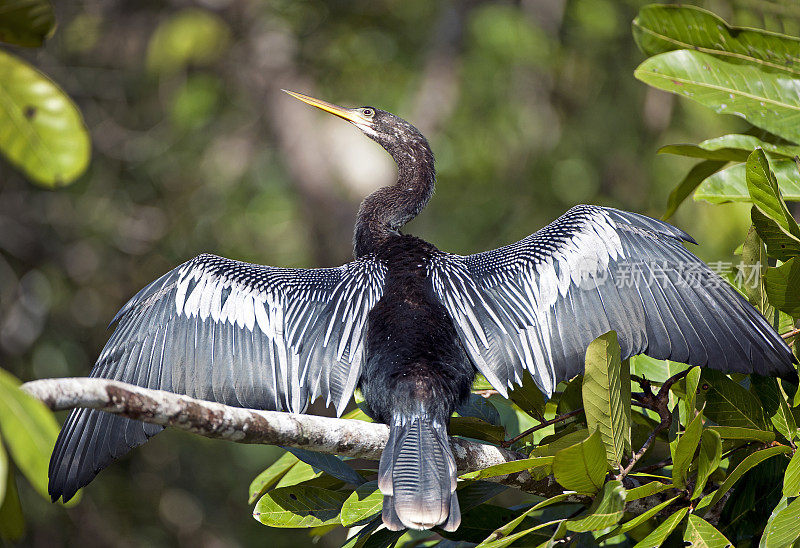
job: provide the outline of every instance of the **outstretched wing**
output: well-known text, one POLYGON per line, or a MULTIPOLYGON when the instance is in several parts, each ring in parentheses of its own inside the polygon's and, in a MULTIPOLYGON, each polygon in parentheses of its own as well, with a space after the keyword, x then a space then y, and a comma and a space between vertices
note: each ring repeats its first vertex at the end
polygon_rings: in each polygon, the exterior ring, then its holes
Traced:
POLYGON ((470 358, 497 390, 503 393, 514 383, 520 384, 524 369, 529 370, 541 390, 550 396, 558 382, 582 372, 586 348, 593 339, 612 329, 618 332, 623 358, 642 353, 660 359, 667 359, 726 371, 791 376, 794 372, 792 352, 760 314, 729 285, 682 245, 683 240, 695 243, 687 234, 665 223, 641 215, 595 206, 577 206, 543 229, 512 245, 466 257, 444 254, 435 258, 429 266, 433 287, 453 319, 470 358))
MULTIPOLYGON (((360 375, 364 348, 364 330, 367 314, 382 294, 385 266, 370 258, 360 259, 338 268, 302 270, 286 269, 244 263, 210 255, 201 255, 174 269, 140 291, 117 314, 118 325, 97 360, 90 376, 113 379, 240 407, 303 412, 310 401, 321 395, 341 413, 348 403, 360 375)), ((163 428, 92 410, 74 410, 61 430, 50 464, 50 495, 67 500, 109 463, 163 428)))

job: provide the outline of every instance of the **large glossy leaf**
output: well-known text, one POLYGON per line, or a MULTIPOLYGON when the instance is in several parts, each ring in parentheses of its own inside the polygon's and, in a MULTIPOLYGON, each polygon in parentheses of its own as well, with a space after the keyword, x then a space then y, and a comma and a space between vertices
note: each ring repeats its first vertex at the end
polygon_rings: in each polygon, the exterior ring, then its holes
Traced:
POLYGON ((778 309, 786 313, 795 318, 800 317, 800 259, 796 257, 778 267, 768 269, 764 276, 764 284, 769 302, 778 309))
MULTIPOLYGON (((769 522, 763 534, 760 546, 763 546, 767 548, 791 546, 800 536, 800 497, 773 514, 770 518, 769 522)), ((781 501, 786 504, 785 500, 781 501)))
POLYGON ((450 434, 485 441, 496 444, 502 443, 505 439, 505 431, 503 427, 494 425, 479 419, 472 417, 455 417, 450 419, 450 434))
POLYGON ((59 428, 52 412, 39 401, 18 389, 19 381, 9 373, 0 368, 0 429, 10 453, 19 469, 42 496, 50 500, 47 488, 49 458, 55 443, 59 428))
POLYGON ((722 443, 720 435, 716 431, 709 429, 704 429, 701 436, 700 445, 700 449, 698 457, 697 475, 694 490, 692 495, 692 499, 700 497, 710 476, 718 467, 721 459, 722 449, 722 443))
MULTIPOLYGON (((763 275, 767 268, 769 263, 766 246, 760 235, 761 230, 756 224, 759 216, 763 217, 769 224, 774 225, 772 221, 762 215, 757 208, 751 207, 754 223, 749 229, 742 246, 741 261, 739 268, 741 276, 741 286, 750 303, 768 319, 774 313, 774 309, 768 303, 763 281, 763 275)), ((776 224, 775 229, 782 234, 776 224)))
POLYGON ((253 514, 255 519, 265 525, 282 528, 307 528, 339 523, 339 513, 345 500, 347 499, 348 493, 301 485, 275 489, 262 497, 256 505, 253 514))
MULTIPOLYGON (((702 182, 695 192, 694 201, 702 200, 712 203, 737 202, 750 202, 751 198, 747 188, 746 173, 746 164, 740 163, 722 170, 710 176, 702 182)), ((771 163, 772 169, 777 179, 778 185, 785 200, 800 201, 800 176, 794 161, 777 159, 771 163)))
POLYGON ((597 494, 593 503, 587 511, 585 516, 578 517, 567 521, 566 526, 568 530, 578 532, 586 532, 604 529, 612 526, 619 522, 624 513, 626 493, 621 481, 615 480, 605 483, 601 492, 597 494))
POLYGON ((603 539, 611 538, 627 532, 637 527, 656 515, 667 507, 680 497, 675 496, 653 507, 616 527, 604 535, 603 539))
POLYGON ((0 5, 0 41, 20 46, 33 47, 41 46, 52 31, 55 24, 55 19, 52 7, 48 0, 4 0, 0 5))
POLYGON ((708 506, 712 507, 718 502, 727 491, 731 489, 736 482, 748 471, 765 460, 779 455, 791 452, 791 448, 784 446, 776 446, 754 452, 741 461, 733 471, 727 477, 714 494, 708 506))
POLYGON ((506 475, 520 472, 524 470, 535 469, 539 469, 547 475, 548 475, 555 457, 550 456, 546 457, 537 457, 508 462, 488 467, 482 470, 466 473, 460 476, 463 480, 475 480, 506 475))
POLYGON ((342 506, 340 517, 341 524, 347 528, 370 517, 382 511, 383 496, 378 488, 377 481, 371 481, 361 485, 347 497, 342 506))
POLYGON ((716 432, 722 439, 733 440, 746 440, 759 441, 768 444, 775 440, 775 434, 771 431, 753 429, 737 427, 721 426, 710 426, 705 429, 716 432))
POLYGON ((485 398, 479 395, 471 393, 467 402, 461 405, 456 411, 461 417, 473 417, 479 419, 496 426, 500 426, 501 423, 500 416, 496 408, 485 398))
POLYGON ((6 539, 12 541, 16 541, 22 538, 25 532, 25 520, 22 511, 14 475, 13 467, 9 466, 7 470, 6 480, 6 491, 5 496, 0 503, 0 539, 6 539))
POLYGON ((796 427, 795 420, 790 407, 787 402, 787 397, 779 383, 778 379, 770 377, 753 376, 751 379, 751 390, 756 393, 763 404, 764 411, 777 431, 787 440, 791 442, 796 436, 796 427))
POLYGON ((306 463, 298 461, 290 467, 288 471, 285 472, 275 485, 276 488, 282 488, 307 482, 323 476, 324 474, 322 471, 316 470, 310 465, 306 463))
POLYGON ((283 477, 298 461, 296 457, 287 451, 270 466, 259 474, 251 483, 249 489, 249 504, 253 503, 259 498, 271 487, 283 477))
POLYGON ((696 398, 701 376, 701 369, 698 367, 693 367, 686 376, 683 382, 685 385, 685 390, 684 407, 687 417, 693 416, 696 406, 696 398))
POLYGON ((684 489, 686 486, 686 478, 688 469, 694 458, 694 455, 700 441, 702 430, 702 414, 697 414, 687 427, 683 435, 678 440, 673 456, 673 467, 672 474, 673 484, 679 489, 684 489))
POLYGON ((705 402, 704 415, 718 424, 725 426, 732 426, 755 429, 766 429, 767 425, 761 404, 758 399, 743 387, 729 378, 725 374, 709 369, 704 369, 700 389, 705 392, 705 402))
POLYGON ((796 143, 800 141, 800 79, 795 80, 786 75, 763 72, 759 67, 733 64, 697 51, 677 50, 660 54, 646 60, 635 70, 635 76, 649 85, 687 97, 704 105, 719 113, 738 116, 758 127, 796 143))
POLYGON ((684 534, 684 541, 689 542, 693 548, 728 548, 733 544, 713 526, 703 519, 691 513, 688 517, 687 525, 684 534))
POLYGON ((0 505, 5 497, 7 480, 9 468, 9 463, 8 456, 2 441, 2 437, 0 434, 0 505))
MULTIPOLYGON (((754 227, 759 237, 766 247, 766 255, 763 259, 762 278, 768 264, 767 257, 785 261, 800 255, 800 240, 781 229, 777 222, 765 215, 755 205, 751 209, 751 219, 754 227)), ((762 279, 760 289, 766 298, 762 279)), ((766 313, 765 316, 770 317, 766 313)))
POLYGON ((800 495, 800 452, 795 452, 790 461, 784 474, 783 493, 783 497, 796 497, 800 495))
POLYGON ((665 220, 670 218, 687 197, 706 179, 719 171, 729 163, 727 160, 707 160, 697 164, 691 169, 680 183, 671 192, 668 199, 668 205, 663 217, 665 220))
POLYGON ((509 392, 509 398, 524 411, 540 421, 544 421, 545 400, 541 391, 536 385, 530 374, 524 372, 522 385, 516 387, 509 392))
POLYGON ((89 136, 79 111, 66 94, 45 76, 21 60, 0 50, 0 151, 31 180, 47 187, 57 187, 70 183, 85 171, 90 158, 90 145, 89 136))
POLYGON ((629 489, 628 488, 626 499, 628 502, 642 498, 673 488, 672 484, 667 482, 667 478, 658 476, 660 479, 629 489))
POLYGON ((594 340, 587 348, 585 369, 582 390, 587 425, 590 431, 597 430, 605 447, 607 461, 612 465, 619 465, 626 452, 630 450, 630 408, 631 402, 630 371, 623 371, 616 331, 610 331, 594 340))
MULTIPOLYGON (((800 228, 783 201, 777 179, 775 175, 770 168, 770 164, 763 150, 757 148, 749 157, 746 163, 746 178, 748 191, 755 206, 763 213, 771 219, 775 221, 782 230, 800 240, 800 228)), ((795 171, 795 181, 800 180, 800 175, 795 171)))
POLYGON ((689 508, 682 508, 671 515, 662 521, 659 526, 633 547, 636 548, 648 548, 659 547, 675 529, 685 517, 688 512, 689 508))
POLYGON ((753 150, 760 147, 770 154, 787 159, 791 159, 800 154, 800 146, 770 143, 761 139, 754 135, 738 134, 730 134, 706 140, 698 144, 683 144, 667 145, 659 149, 658 153, 664 153, 704 159, 740 162, 745 162, 753 150))
POLYGON ((605 449, 599 432, 595 431, 592 435, 582 442, 558 451, 553 462, 553 473, 557 482, 566 489, 582 493, 594 494, 603 486, 607 468, 607 462, 605 458, 605 449))
POLYGON ((363 477, 341 460, 338 456, 301 449, 295 448, 287 448, 288 452, 292 453, 295 457, 316 469, 324 471, 334 477, 352 485, 357 486, 365 483, 363 477))
MULTIPOLYGON (((563 493, 544 500, 528 509, 519 516, 495 530, 485 539, 479 544, 479 548, 498 548, 507 546, 523 535, 512 535, 513 531, 519 526, 526 517, 532 513, 552 504, 556 504, 566 499, 569 495, 563 493)), ((527 534, 527 530, 520 533, 527 534)))
POLYGON ((741 63, 757 65, 766 70, 800 75, 800 67, 796 61, 800 56, 800 39, 757 29, 730 26, 722 19, 708 11, 693 6, 659 5, 650 5, 642 8, 633 23, 633 33, 638 46, 649 56, 673 50, 691 49, 714 55, 733 63, 741 63))

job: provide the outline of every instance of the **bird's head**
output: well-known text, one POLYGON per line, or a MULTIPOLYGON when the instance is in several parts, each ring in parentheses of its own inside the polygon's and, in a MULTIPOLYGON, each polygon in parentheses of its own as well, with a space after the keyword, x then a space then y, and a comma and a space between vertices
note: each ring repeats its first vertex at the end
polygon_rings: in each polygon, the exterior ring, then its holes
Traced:
POLYGON ((366 135, 377 142, 394 156, 395 150, 410 148, 417 144, 427 146, 427 142, 421 132, 412 125, 401 118, 389 112, 370 106, 365 106, 354 108, 347 108, 336 105, 292 91, 282 90, 290 95, 308 104, 335 115, 352 123, 366 135))

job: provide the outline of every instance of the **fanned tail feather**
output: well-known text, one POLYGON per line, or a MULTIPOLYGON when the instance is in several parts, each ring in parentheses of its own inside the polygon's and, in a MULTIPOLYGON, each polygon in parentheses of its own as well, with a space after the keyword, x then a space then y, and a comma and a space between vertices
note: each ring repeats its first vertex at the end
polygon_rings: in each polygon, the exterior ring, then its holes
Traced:
POLYGON ((400 530, 404 528, 423 530, 439 525, 447 531, 455 531, 460 523, 460 511, 456 494, 456 470, 455 461, 450 447, 445 425, 419 416, 409 417, 397 417, 390 426, 390 435, 387 445, 382 454, 379 467, 379 487, 384 496, 382 519, 389 530, 400 530))

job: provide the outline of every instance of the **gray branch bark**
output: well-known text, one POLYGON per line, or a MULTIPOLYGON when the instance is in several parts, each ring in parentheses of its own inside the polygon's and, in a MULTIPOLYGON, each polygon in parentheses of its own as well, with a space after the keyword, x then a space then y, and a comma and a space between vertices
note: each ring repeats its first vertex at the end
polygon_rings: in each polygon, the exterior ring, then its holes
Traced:
MULTIPOLYGON (((22 385, 22 389, 55 411, 83 407, 97 409, 145 422, 174 427, 206 437, 250 444, 266 444, 299 448, 357 458, 378 459, 388 438, 388 427, 382 424, 309 415, 246 409, 201 400, 164 391, 145 388, 117 381, 95 378, 63 378, 31 381, 22 385)), ((524 458, 522 454, 494 446, 460 438, 450 438, 459 471, 474 471, 524 458)), ((564 492, 552 476, 539 480, 534 479, 527 471, 487 479, 543 497, 549 497, 564 492)), ((673 489, 632 502, 625 510, 638 515, 676 494, 673 489)), ((587 502, 587 497, 575 494, 567 501, 587 502)))

